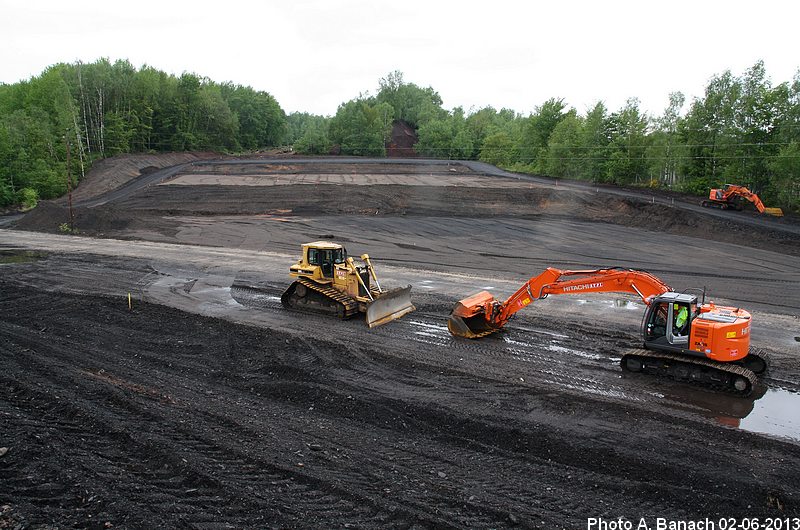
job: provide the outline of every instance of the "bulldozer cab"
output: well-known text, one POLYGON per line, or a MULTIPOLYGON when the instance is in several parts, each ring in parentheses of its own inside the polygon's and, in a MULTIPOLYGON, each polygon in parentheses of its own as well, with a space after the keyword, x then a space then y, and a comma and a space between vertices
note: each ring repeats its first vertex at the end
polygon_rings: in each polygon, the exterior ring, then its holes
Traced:
POLYGON ((680 293, 669 292, 654 298, 645 316, 644 328, 643 332, 645 343, 655 346, 665 347, 671 349, 683 349, 688 347, 691 323, 697 312, 697 296, 680 293))
POLYGON ((333 278, 334 274, 334 265, 339 264, 345 264, 347 257, 347 253, 345 248, 339 245, 328 243, 324 243, 320 246, 316 246, 318 243, 311 243, 306 248, 306 262, 311 266, 319 266, 323 278, 333 278))

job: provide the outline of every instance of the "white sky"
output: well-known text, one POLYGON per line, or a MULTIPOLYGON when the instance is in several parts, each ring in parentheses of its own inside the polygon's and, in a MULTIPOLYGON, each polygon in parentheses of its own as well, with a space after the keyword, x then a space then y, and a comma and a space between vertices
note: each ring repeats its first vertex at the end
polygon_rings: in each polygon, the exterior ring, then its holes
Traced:
POLYGON ((493 0, 427 1, 414 0, 382 2, 376 0, 188 1, 0 0, 0 82, 13 83, 39 74, 45 67, 60 62, 128 59, 136 68, 146 64, 170 73, 193 72, 219 82, 229 81, 271 93, 286 112, 301 111, 332 116, 339 104, 367 91, 376 93, 379 79, 396 69, 404 72, 404 81, 435 88, 447 107, 508 107, 526 115, 550 97, 560 97, 581 113, 601 99, 611 111, 619 109, 629 97, 639 97, 643 111, 661 115, 671 91, 682 91, 688 99, 701 95, 709 78, 729 68, 736 76, 762 58, 773 84, 791 80, 800 66, 798 27, 800 4, 796 1, 629 0, 537 2, 493 0))

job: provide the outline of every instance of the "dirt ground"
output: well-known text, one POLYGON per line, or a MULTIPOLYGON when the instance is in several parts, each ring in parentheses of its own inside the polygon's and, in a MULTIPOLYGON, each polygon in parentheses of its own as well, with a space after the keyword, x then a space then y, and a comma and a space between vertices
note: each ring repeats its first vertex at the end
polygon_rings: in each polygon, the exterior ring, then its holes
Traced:
POLYGON ((417 161, 292 161, 194 161, 162 174, 145 172, 120 188, 86 196, 76 209, 77 237, 58 233, 66 211, 58 204, 46 203, 0 234, 0 449, 0 527, 187 528, 334 527, 371 528, 585 528, 590 517, 685 521, 729 517, 800 517, 800 238, 795 220, 752 221, 748 212, 707 213, 664 197, 653 199, 487 173, 466 165, 417 161), (719 302, 746 306, 753 314, 752 343, 772 355, 772 369, 752 397, 743 398, 655 377, 622 374, 618 365, 620 351, 637 345, 642 303, 628 296, 587 295, 541 299, 515 319, 504 333, 478 341, 454 339, 444 324, 455 300, 483 288, 505 297, 546 266, 577 269, 611 265, 651 270, 675 288, 704 287, 719 302), (287 312, 278 301, 301 243, 322 238, 344 242, 353 256, 369 251, 386 285, 411 285, 417 312, 371 331, 363 322, 287 312))

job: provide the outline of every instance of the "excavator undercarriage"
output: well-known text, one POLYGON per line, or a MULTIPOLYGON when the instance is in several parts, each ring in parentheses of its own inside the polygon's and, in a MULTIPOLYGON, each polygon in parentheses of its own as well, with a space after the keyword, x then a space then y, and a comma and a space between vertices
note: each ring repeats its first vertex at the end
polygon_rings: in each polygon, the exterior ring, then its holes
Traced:
POLYGON ((639 372, 668 377, 678 381, 700 384, 707 387, 735 393, 744 396, 749 395, 758 382, 758 374, 742 365, 733 363, 723 363, 706 359, 688 357, 679 354, 643 349, 630 349, 622 355, 620 365, 624 371, 638 373, 639 372))

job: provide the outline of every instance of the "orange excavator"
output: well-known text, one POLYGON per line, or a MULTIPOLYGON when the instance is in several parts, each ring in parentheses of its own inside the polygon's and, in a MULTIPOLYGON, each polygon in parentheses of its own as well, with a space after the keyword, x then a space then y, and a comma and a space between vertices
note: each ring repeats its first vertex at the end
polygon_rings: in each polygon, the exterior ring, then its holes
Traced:
POLYGON ((758 195, 743 186, 732 184, 725 184, 722 188, 710 190, 709 197, 701 202, 702 206, 711 208, 730 209, 741 211, 745 200, 752 202, 757 210, 761 213, 766 213, 775 216, 783 216, 783 212, 781 208, 766 208, 758 195))
POLYGON ((768 369, 767 358, 750 350, 751 314, 742 308, 716 306, 713 302, 698 301, 697 295, 677 292, 649 272, 619 268, 564 271, 550 267, 539 275, 530 279, 505 301, 496 300, 487 290, 458 301, 449 318, 448 329, 454 336, 475 339, 500 331, 516 313, 536 300, 552 295, 598 292, 619 292, 637 294, 647 306, 642 322, 643 347, 625 351, 620 361, 623 371, 661 373, 675 378, 723 388, 741 395, 748 395, 756 384, 758 376, 768 369))

